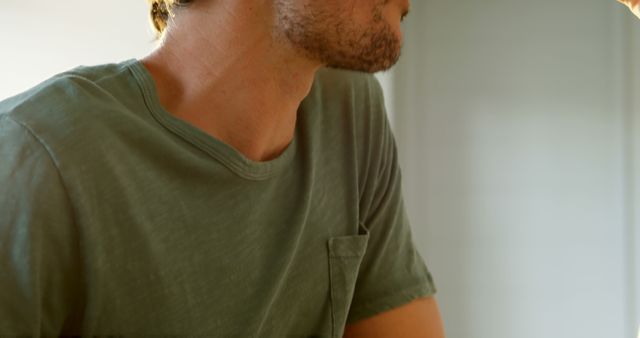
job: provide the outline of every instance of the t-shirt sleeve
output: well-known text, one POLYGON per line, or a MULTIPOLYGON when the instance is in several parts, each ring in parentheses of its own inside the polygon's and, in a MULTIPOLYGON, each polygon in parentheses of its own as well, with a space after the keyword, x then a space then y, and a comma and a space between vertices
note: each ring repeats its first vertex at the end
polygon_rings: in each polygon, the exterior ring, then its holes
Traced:
POLYGON ((74 262, 78 259, 72 239, 73 216, 71 208, 57 169, 45 148, 29 130, 6 114, 1 114, 0 119, 0 310, 0 336, 52 336, 62 334, 65 320, 73 320, 67 316, 71 311, 70 306, 73 302, 73 294, 79 292, 79 281, 75 279, 74 262))
POLYGON ((368 164, 361 172, 360 222, 369 232, 368 244, 360 266, 351 305, 347 319, 348 324, 406 304, 416 299, 433 295, 436 291, 432 277, 414 243, 410 225, 403 201, 401 182, 401 176, 395 139, 390 127, 385 110, 381 87, 373 75, 369 82, 368 109, 365 113, 366 128, 361 137, 366 156, 363 161, 368 164))

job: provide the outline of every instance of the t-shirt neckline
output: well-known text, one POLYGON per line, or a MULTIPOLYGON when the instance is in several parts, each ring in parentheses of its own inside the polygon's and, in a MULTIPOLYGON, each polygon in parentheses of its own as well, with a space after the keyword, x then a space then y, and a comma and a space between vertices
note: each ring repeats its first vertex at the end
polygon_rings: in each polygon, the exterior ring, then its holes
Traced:
POLYGON ((288 166, 295 156, 297 148, 299 129, 297 125, 292 141, 287 147, 277 158, 267 161, 255 161, 248 158, 236 149, 189 123, 176 117, 165 109, 160 102, 154 79, 139 59, 131 59, 124 62, 129 68, 142 92, 145 103, 150 113, 163 127, 192 144, 217 160, 239 176, 251 180, 262 180, 270 178, 278 174, 288 166))

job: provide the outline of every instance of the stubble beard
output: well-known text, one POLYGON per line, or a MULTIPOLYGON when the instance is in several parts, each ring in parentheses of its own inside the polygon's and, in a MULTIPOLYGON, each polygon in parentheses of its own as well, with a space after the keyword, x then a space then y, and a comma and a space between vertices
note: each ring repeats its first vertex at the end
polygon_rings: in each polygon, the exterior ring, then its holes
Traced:
POLYGON ((382 13, 382 9, 387 0, 380 0, 373 13, 371 24, 363 28, 339 16, 307 8, 303 12, 286 0, 278 0, 278 30, 294 48, 310 59, 317 60, 328 67, 373 73, 391 68, 399 60, 401 48, 401 42, 384 19, 382 13))

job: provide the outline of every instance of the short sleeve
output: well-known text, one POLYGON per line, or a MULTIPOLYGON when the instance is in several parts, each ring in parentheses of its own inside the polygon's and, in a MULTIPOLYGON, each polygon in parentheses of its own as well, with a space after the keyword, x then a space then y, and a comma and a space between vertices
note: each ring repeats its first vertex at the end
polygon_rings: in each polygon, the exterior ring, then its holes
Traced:
POLYGON ((56 167, 45 148, 29 130, 4 113, 0 119, 0 267, 0 336, 53 336, 63 333, 65 321, 72 320, 69 316, 75 293, 79 292, 79 281, 72 276, 77 276, 76 263, 78 259, 73 241, 73 219, 71 207, 56 167))
POLYGON ((380 85, 372 76, 369 91, 369 110, 364 114, 371 114, 364 118, 367 122, 367 130, 362 137, 366 150, 365 162, 367 166, 364 171, 360 197, 360 222, 369 232, 369 241, 359 270, 347 323, 351 323, 406 304, 416 299, 433 295, 436 289, 431 275, 413 240, 410 224, 403 201, 401 182, 401 175, 396 144, 385 110, 380 85))

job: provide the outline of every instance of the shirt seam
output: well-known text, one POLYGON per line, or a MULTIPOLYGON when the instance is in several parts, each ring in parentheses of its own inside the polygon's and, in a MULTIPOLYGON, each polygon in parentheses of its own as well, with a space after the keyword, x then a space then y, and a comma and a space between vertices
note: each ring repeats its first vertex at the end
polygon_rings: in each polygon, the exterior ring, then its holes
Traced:
POLYGON ((77 213, 71 199, 68 188, 60 169, 59 164, 55 159, 50 148, 42 138, 38 134, 34 132, 32 128, 22 121, 18 120, 8 114, 4 116, 18 125, 24 129, 42 148, 53 165, 59 178, 65 195, 73 213, 72 218, 75 225, 77 222, 77 213))
MULTIPOLYGON (((137 85, 143 95, 143 100, 148 111, 152 117, 162 125, 162 126, 205 153, 219 161, 237 175, 246 179, 260 181, 274 177, 280 173, 280 169, 284 169, 285 165, 279 165, 283 168, 274 168, 273 164, 257 169, 251 169, 252 172, 248 172, 241 164, 228 158, 223 152, 208 145, 197 135, 188 134, 181 128, 177 126, 165 116, 156 112, 157 106, 156 102, 150 99, 154 96, 145 84, 146 80, 146 75, 142 74, 134 60, 126 66, 134 76, 137 85), (195 140, 197 144, 193 144, 195 140)), ((295 155, 291 153, 286 153, 287 161, 295 155)), ((295 143, 288 146, 298 147, 295 143)), ((288 149, 292 152, 297 149, 288 149)), ((291 143, 295 142, 295 136, 291 143)))
MULTIPOLYGON (((64 194, 68 202, 71 213, 71 226, 79 237, 81 234, 80 228, 77 217, 77 211, 70 194, 59 164, 56 160, 51 149, 43 139, 26 123, 16 119, 7 113, 5 116, 8 120, 12 121, 22 128, 28 134, 35 140, 35 142, 41 146, 45 153, 47 158, 51 161, 53 167, 54 167, 64 194)), ((72 304, 71 312, 67 314, 62 323, 61 330, 65 330, 69 316, 73 316, 76 311, 82 311, 82 309, 78 310, 76 304, 72 304)), ((80 275, 82 279, 85 274, 85 266, 81 257, 76 257, 79 263, 80 275)), ((82 244, 77 242, 77 250, 82 253, 82 244)), ((84 298, 84 290, 79 290, 82 293, 84 298)), ((84 300, 80 300, 80 304, 84 303, 84 300)), ((83 305, 77 305, 80 306, 85 306, 83 305)))

